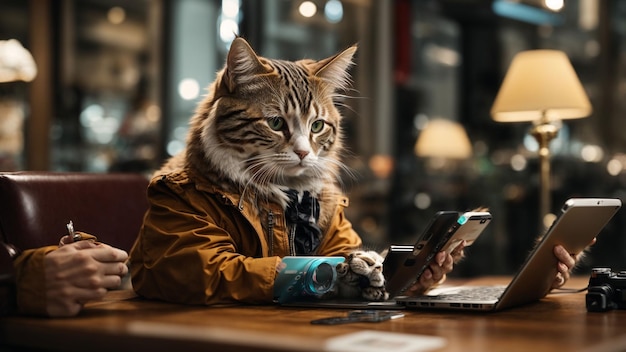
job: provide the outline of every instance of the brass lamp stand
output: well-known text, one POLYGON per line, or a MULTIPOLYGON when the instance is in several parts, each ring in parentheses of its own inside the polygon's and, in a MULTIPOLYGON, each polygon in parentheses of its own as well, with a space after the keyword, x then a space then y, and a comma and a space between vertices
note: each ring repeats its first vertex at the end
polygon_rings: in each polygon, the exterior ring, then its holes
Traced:
POLYGON ((538 142, 539 148, 538 153, 540 161, 540 229, 546 229, 546 217, 550 212, 551 207, 550 190, 550 154, 549 145, 552 140, 558 136, 558 127, 548 121, 544 115, 539 122, 535 123, 530 133, 536 140, 538 142))

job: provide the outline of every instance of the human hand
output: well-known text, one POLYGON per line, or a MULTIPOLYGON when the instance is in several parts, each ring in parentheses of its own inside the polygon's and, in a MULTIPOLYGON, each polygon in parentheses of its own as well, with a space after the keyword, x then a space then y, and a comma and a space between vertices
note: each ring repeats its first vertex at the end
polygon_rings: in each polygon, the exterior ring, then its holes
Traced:
POLYGON ((287 266, 287 264, 282 261, 281 261, 277 264, 276 268, 276 272, 279 273, 284 270, 287 266))
MULTIPOLYGON (((577 254, 575 253, 569 253, 564 247, 560 245, 556 245, 554 248, 554 254, 558 260, 557 267, 557 273, 554 281, 551 288, 554 289, 562 287, 565 283, 569 280, 571 271, 582 256, 582 252, 577 254)), ((596 241, 595 237, 589 246, 593 245, 596 241)))
POLYGON ((464 255, 463 250, 467 242, 463 241, 449 254, 444 251, 438 252, 433 261, 423 273, 417 282, 406 291, 406 295, 417 295, 422 294, 432 287, 433 285, 443 283, 446 278, 446 274, 452 271, 455 262, 461 259, 464 255))
POLYGON ((112 289, 120 286, 122 277, 128 273, 128 268, 124 262, 128 258, 128 254, 124 251, 102 243, 86 240, 67 244, 47 254, 44 259, 44 265, 46 305, 46 310, 49 316, 54 317, 74 316, 79 313, 85 302, 102 298, 106 293, 108 289, 112 289))

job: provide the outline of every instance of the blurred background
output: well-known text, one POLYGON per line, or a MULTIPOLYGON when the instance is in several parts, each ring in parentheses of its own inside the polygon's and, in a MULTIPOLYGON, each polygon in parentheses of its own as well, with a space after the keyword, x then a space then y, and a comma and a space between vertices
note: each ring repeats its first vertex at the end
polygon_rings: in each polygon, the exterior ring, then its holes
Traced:
MULTIPOLYGON (((626 170, 626 2, 615 0, 260 0, 0 0, 0 39, 17 50, 9 52, 0 47, 0 171, 31 170, 150 173, 164 161, 184 148, 188 120, 224 61, 234 34, 244 36, 261 56, 284 59, 325 58, 358 42, 353 90, 343 110, 348 150, 346 161, 356 175, 343 180, 351 201, 348 215, 368 246, 379 251, 389 244, 412 244, 437 210, 468 210, 478 206, 490 207, 494 219, 453 275, 511 274, 518 268, 541 231, 538 143, 529 133, 533 122, 503 123, 491 119, 490 111, 512 59, 520 51, 549 48, 566 53, 594 109, 587 118, 560 121, 558 137, 551 142, 550 212, 557 213, 562 203, 570 197, 624 197, 626 170), (439 125, 435 121, 448 123, 427 144, 426 131, 439 125)), ((586 274, 592 265, 626 269, 626 212, 622 209, 603 231, 579 272, 586 274)))

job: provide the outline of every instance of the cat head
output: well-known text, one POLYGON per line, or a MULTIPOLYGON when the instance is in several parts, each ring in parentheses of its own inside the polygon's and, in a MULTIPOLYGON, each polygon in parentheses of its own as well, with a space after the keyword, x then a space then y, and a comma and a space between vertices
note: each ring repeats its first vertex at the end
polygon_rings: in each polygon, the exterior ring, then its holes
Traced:
POLYGON ((366 277, 371 280, 380 276, 382 276, 384 258, 375 251, 367 250, 359 250, 351 253, 347 259, 347 263, 349 264, 352 271, 358 274, 366 277))
POLYGON ((269 59, 257 55, 243 38, 238 37, 233 42, 228 53, 225 67, 218 73, 216 81, 209 87, 209 94, 199 106, 191 124, 187 155, 198 169, 219 173, 223 179, 227 179, 244 188, 250 187, 267 195, 278 194, 287 188, 316 192, 320 190, 325 182, 336 182, 343 164, 339 161, 342 148, 341 116, 336 107, 337 100, 349 86, 350 78, 348 71, 352 64, 356 46, 351 47, 333 56, 319 61, 311 60, 288 61, 269 59))

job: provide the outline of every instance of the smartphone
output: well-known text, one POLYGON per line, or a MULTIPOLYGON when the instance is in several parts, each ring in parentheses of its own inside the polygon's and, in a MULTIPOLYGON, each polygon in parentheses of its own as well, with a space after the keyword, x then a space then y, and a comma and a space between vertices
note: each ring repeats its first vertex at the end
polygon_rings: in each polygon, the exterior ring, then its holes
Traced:
POLYGON ((445 242, 451 235, 450 230, 459 219, 460 213, 456 211, 439 211, 433 217, 414 245, 410 246, 390 246, 387 255, 383 264, 383 271, 386 281, 386 289, 389 293, 390 297, 394 297, 400 294, 418 279, 445 242))
POLYGON ((398 311, 376 310, 354 310, 356 311, 351 311, 345 316, 339 316, 312 320, 310 324, 323 325, 332 325, 363 322, 380 322, 404 317, 404 313, 398 311))
POLYGON ((466 242, 465 247, 471 246, 489 224, 493 218, 489 211, 481 211, 477 212, 471 211, 463 214, 458 218, 456 223, 453 227, 451 236, 441 248, 440 251, 444 251, 450 254, 462 241, 466 242))

